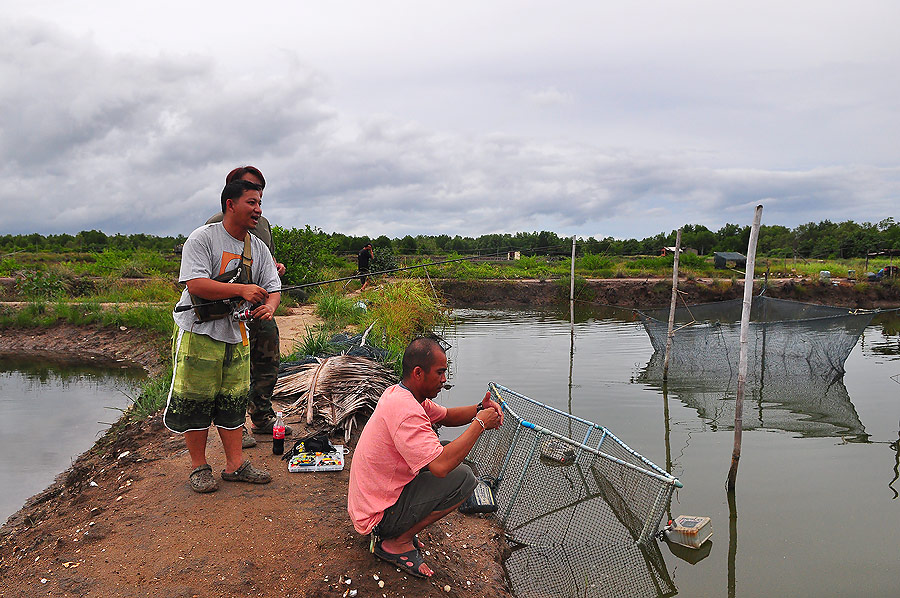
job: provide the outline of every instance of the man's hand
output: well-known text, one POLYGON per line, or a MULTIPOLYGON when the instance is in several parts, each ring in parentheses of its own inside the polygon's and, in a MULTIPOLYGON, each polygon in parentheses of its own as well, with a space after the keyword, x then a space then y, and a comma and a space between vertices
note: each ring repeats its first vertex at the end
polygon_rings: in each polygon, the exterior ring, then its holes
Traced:
POLYGON ((277 273, 279 277, 283 277, 286 271, 286 268, 284 264, 279 262, 275 262, 275 265, 277 273))
POLYGON ((475 418, 481 421, 484 425, 485 430, 490 430, 499 428, 502 424, 502 414, 497 410, 492 407, 489 407, 478 412, 475 418))
POLYGON ((503 422, 503 411, 501 406, 490 398, 491 396, 490 391, 488 391, 482 400, 480 405, 482 410, 489 409, 495 410, 499 417, 499 422, 498 428, 503 422))
POLYGON ((274 318, 275 308, 267 304, 262 304, 253 309, 252 314, 252 318, 255 320, 270 320, 274 318))
POLYGON ((239 295, 251 304, 262 304, 265 302, 269 295, 267 291, 261 287, 251 284, 239 284, 239 295))

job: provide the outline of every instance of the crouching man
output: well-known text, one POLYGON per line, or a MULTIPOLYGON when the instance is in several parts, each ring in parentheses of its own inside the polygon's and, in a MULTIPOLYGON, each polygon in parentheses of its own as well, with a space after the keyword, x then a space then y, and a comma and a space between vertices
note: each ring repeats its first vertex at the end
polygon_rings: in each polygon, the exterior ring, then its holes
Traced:
POLYGON ((189 477, 191 489, 201 493, 217 490, 217 482, 206 459, 206 445, 210 423, 215 425, 223 445, 226 463, 220 477, 227 481, 267 483, 271 480, 269 473, 255 468, 242 458, 242 435, 249 390, 249 344, 244 323, 233 320, 231 305, 211 302, 239 297, 251 305, 253 319, 271 320, 280 301, 280 283, 274 262, 266 245, 248 231, 256 226, 261 214, 260 187, 252 182, 238 180, 226 184, 221 195, 223 222, 202 226, 191 233, 184 245, 179 280, 187 285, 178 306, 196 306, 191 310, 174 313, 176 328, 173 344, 174 371, 163 422, 172 431, 184 434, 193 469, 189 477))
POLYGON ((446 382, 447 357, 439 343, 429 338, 417 338, 408 345, 402 358, 402 382, 386 389, 361 434, 352 461, 348 494, 348 511, 356 530, 362 534, 375 533, 379 538, 374 547, 375 556, 417 577, 430 577, 434 572, 423 560, 417 533, 445 516, 465 501, 475 488, 476 480, 470 468, 462 462, 483 432, 502 425, 502 411, 487 393, 481 403, 471 406, 447 408, 432 402, 446 382), (442 447, 432 424, 469 427, 455 440, 442 447))

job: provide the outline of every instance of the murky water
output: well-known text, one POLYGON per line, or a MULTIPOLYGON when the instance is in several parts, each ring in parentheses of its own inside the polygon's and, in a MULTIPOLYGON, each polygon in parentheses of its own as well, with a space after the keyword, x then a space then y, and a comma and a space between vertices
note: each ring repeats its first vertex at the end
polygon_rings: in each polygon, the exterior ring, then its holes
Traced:
MULTIPOLYGON (((711 516, 714 530, 710 555, 694 565, 675 557, 665 544, 659 546, 679 596, 897 596, 900 582, 900 479, 900 448, 900 334, 897 317, 876 319, 866 330, 845 364, 846 374, 835 386, 795 393, 781 405, 747 398, 744 422, 754 422, 745 431, 734 506, 729 507, 724 487, 733 445, 733 411, 721 409, 731 398, 704 385, 681 384, 664 395, 659 385, 642 381, 653 351, 644 329, 626 310, 581 311, 576 315, 575 352, 571 362, 568 313, 463 310, 455 312, 454 325, 446 336, 453 346, 450 353, 453 390, 443 392, 438 400, 447 406, 471 404, 485 394, 487 381, 495 381, 528 396, 603 425, 649 459, 675 474, 685 485, 672 499, 671 514, 711 516)), ((587 595, 635 597, 660 595, 656 588, 634 584, 627 571, 646 565, 614 551, 595 554, 596 566, 585 565, 584 550, 580 558, 557 559, 552 566, 570 562, 577 587, 595 586, 587 595), (622 559, 625 568, 602 560, 622 559)))
POLYGON ((0 361, 0 442, 0 521, 4 521, 22 506, 28 498, 47 487, 59 473, 68 468, 76 457, 89 448, 130 403, 137 383, 143 376, 142 370, 97 368, 89 366, 51 365, 4 356, 0 361))

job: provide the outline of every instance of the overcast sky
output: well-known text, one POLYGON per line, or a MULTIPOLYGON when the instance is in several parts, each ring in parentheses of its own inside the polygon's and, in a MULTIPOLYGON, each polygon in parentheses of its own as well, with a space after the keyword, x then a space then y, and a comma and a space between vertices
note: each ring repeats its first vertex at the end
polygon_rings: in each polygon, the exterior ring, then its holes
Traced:
POLYGON ((0 203, 0 234, 76 232, 91 228, 111 233, 187 234, 217 209, 225 174, 239 164, 255 164, 268 179, 263 212, 274 224, 361 235, 460 234, 551 230, 562 235, 641 238, 694 222, 716 230, 727 222, 749 225, 756 203, 764 204, 763 223, 791 226, 825 219, 875 222, 900 215, 900 1, 682 1, 597 2, 470 1, 179 1, 129 2, 6 0, 0 22, 0 203))

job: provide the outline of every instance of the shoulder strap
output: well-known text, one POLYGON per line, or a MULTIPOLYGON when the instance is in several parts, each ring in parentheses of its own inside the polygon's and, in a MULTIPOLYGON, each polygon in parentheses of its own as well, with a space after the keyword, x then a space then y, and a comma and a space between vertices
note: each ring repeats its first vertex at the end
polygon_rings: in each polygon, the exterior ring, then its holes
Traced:
POLYGON ((252 283, 252 256, 251 237, 249 232, 247 232, 244 241, 244 247, 242 255, 242 267, 246 272, 247 284, 252 283))

